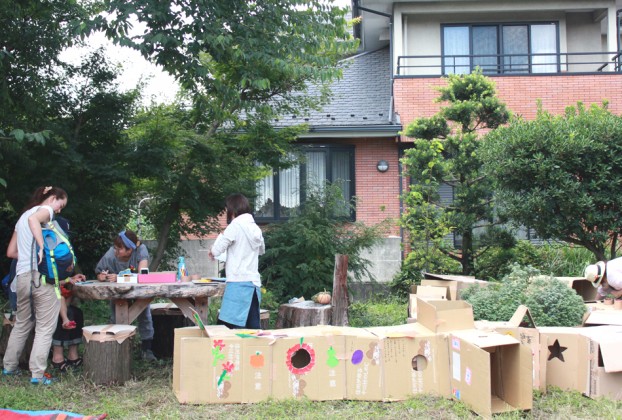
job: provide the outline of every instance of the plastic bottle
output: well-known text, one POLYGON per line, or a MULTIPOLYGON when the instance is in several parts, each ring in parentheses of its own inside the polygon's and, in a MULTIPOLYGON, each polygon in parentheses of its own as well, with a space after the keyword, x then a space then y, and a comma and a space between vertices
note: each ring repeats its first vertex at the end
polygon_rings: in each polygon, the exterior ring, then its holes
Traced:
POLYGON ((183 277, 187 275, 186 267, 185 264, 185 260, 183 256, 179 256, 177 275, 176 280, 177 282, 181 282, 183 277))

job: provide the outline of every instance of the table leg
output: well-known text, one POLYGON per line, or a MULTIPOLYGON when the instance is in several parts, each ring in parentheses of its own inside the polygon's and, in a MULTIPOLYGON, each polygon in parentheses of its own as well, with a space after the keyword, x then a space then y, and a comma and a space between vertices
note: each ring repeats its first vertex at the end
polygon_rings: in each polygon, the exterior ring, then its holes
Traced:
POLYGON ((128 325, 130 322, 129 306, 127 300, 123 299, 118 299, 114 301, 114 310, 115 316, 114 320, 115 324, 121 324, 128 325))
POLYGON ((138 316, 150 303, 153 299, 135 299, 133 303, 130 304, 128 300, 124 299, 119 299, 115 300, 115 323, 128 325, 132 323, 138 316))
POLYGON ((175 303, 185 316, 197 324, 194 318, 194 314, 193 310, 197 312, 203 323, 206 325, 208 324, 208 297, 202 297, 200 298, 195 298, 194 300, 190 298, 170 298, 171 301, 175 303))

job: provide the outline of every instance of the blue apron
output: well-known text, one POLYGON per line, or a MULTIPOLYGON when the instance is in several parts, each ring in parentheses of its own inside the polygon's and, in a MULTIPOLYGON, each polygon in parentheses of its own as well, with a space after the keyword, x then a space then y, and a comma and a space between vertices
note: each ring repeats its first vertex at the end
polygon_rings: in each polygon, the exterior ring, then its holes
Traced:
POLYGON ((242 327, 246 325, 254 293, 260 303, 261 297, 260 288, 256 286, 251 282, 227 282, 218 318, 227 323, 242 327))

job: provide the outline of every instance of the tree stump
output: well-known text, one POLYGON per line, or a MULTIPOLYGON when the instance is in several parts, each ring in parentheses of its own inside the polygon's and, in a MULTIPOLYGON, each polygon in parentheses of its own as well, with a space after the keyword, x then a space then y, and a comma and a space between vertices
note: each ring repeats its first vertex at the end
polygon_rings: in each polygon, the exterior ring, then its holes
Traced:
POLYGON ((266 309, 260 309, 260 329, 265 330, 269 329, 269 325, 270 315, 269 311, 266 309))
MULTIPOLYGON (((4 357, 8 343, 9 337, 13 328, 14 322, 9 320, 10 314, 6 313, 2 318, 2 329, 0 332, 0 360, 4 357)), ((19 363, 19 367, 22 369, 29 370, 29 360, 32 348, 34 337, 34 326, 27 340, 20 356, 19 363)))
POLYGON ((332 310, 332 306, 319 304, 311 301, 304 301, 299 303, 285 304, 280 305, 276 325, 276 329, 285 328, 289 328, 305 326, 326 325, 331 325, 332 310))
POLYGON ((84 376, 96 384, 122 384, 131 378, 131 350, 132 340, 129 338, 135 334, 136 327, 125 325, 106 325, 104 326, 92 326, 86 327, 83 329, 85 340, 84 350, 84 376))
POLYGON ((174 351, 174 329, 195 325, 189 320, 188 320, 177 306, 171 303, 157 303, 151 305, 151 309, 154 331, 154 335, 152 345, 152 350, 158 358, 172 358, 174 351))

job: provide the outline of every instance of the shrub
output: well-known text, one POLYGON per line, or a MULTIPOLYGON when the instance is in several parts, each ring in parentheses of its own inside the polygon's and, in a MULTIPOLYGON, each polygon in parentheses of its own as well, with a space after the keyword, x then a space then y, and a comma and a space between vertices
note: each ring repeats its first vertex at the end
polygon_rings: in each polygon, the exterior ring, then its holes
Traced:
POLYGON ((316 191, 311 192, 297 214, 293 215, 284 223, 271 225, 265 232, 266 253, 260 259, 260 270, 264 285, 273 295, 277 301, 283 302, 292 297, 305 296, 309 298, 314 294, 325 289, 332 290, 335 254, 348 255, 348 274, 355 280, 360 280, 365 276, 373 281, 374 277, 367 268, 370 262, 361 256, 362 251, 371 247, 380 241, 385 224, 369 227, 361 223, 345 221, 334 216, 350 212, 344 212, 343 196, 337 186, 327 186, 325 190, 320 192, 316 191))
POLYGON ((473 305, 474 316, 476 320, 503 321, 509 320, 519 305, 524 304, 529 308, 537 326, 575 326, 580 324, 586 309, 581 297, 575 291, 556 279, 541 275, 539 270, 532 267, 521 267, 515 263, 510 273, 497 283, 491 283, 486 287, 471 286, 462 293, 462 298, 473 305))
POLYGON ((510 249, 492 248, 476 260, 476 277, 481 279, 497 281, 510 273, 512 269, 512 264, 516 263, 522 266, 531 266, 539 269, 542 273, 554 276, 578 276, 582 275, 584 268, 593 258, 593 254, 585 248, 558 242, 536 245, 526 240, 517 241, 516 246, 510 249))
POLYGON ((399 325, 404 323, 407 316, 406 301, 395 297, 390 296, 383 298, 375 299, 359 302, 355 302, 350 305, 348 314, 350 326, 361 328, 366 327, 399 325))

